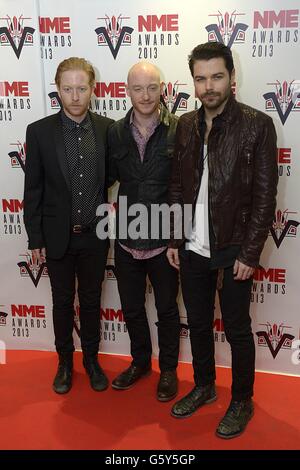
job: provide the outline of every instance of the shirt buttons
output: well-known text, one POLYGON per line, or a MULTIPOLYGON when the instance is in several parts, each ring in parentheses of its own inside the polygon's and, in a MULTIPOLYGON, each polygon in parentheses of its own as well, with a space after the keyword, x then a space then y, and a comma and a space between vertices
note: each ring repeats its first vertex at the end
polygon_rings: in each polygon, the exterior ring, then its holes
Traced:
POLYGON ((80 155, 80 159, 83 159, 83 157, 84 156, 80 155))
POLYGON ((80 209, 76 212, 81 213, 81 210, 80 209))
POLYGON ((81 179, 83 176, 83 174, 78 175, 80 176, 81 179))
POLYGON ((79 192, 80 197, 82 194, 82 192, 79 192))

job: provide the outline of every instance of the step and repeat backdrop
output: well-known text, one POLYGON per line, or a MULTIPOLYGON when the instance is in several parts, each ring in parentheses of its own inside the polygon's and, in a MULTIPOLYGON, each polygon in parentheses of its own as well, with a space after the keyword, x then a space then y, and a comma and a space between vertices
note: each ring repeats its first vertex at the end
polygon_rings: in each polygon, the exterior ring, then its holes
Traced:
MULTIPOLYGON (((23 184, 26 161, 25 131, 30 122, 59 111, 60 103, 54 83, 55 70, 60 61, 71 56, 85 57, 94 65, 97 75, 97 83, 91 106, 94 112, 116 119, 122 118, 131 106, 125 90, 128 69, 139 60, 147 60, 159 66, 165 84, 163 99, 170 112, 178 115, 198 108, 186 57, 195 45, 209 41, 223 42, 232 49, 236 68, 236 83, 234 89, 237 99, 263 111, 273 118, 278 136, 278 162, 279 182, 276 215, 261 260, 262 268, 256 270, 253 283, 251 308, 257 353, 257 369, 300 375, 299 353, 300 325, 299 305, 300 279, 297 273, 300 263, 300 173, 300 68, 300 18, 299 1, 256 0, 239 2, 235 0, 213 0, 204 4, 196 0, 135 1, 103 0, 0 0, 0 238, 1 260, 0 287, 0 344, 8 349, 54 350, 50 287, 46 265, 34 265, 27 247, 27 238, 23 222, 23 184)), ((129 343, 119 299, 114 271, 113 246, 108 259, 100 314, 102 325, 101 351, 114 354, 129 354, 129 343)), ((230 349, 226 340, 217 298, 214 329, 217 364, 230 366, 230 349)), ((179 298, 181 317, 181 361, 191 361, 189 332, 184 306, 179 298)), ((156 316, 152 290, 149 284, 147 292, 147 303, 155 353, 157 355, 156 316)), ((78 349, 80 329, 78 304, 75 304, 74 335, 78 349)), ((115 187, 111 199, 117 195, 115 187)))

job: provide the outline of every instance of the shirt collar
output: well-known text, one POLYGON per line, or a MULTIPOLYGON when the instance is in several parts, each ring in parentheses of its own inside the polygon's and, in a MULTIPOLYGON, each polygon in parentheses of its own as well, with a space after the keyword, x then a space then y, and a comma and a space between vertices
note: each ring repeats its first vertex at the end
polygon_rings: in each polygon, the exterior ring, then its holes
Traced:
MULTIPOLYGON (((160 122, 161 110, 159 107, 159 116, 157 117, 153 117, 153 118, 149 123, 148 129, 152 130, 152 129, 156 128, 159 124, 160 122)), ((134 109, 132 108, 129 121, 130 126, 135 125, 133 126, 137 127, 135 120, 134 109)))
POLYGON ((61 111, 61 116, 63 124, 63 126, 69 129, 73 129, 79 126, 81 128, 85 129, 89 129, 91 125, 91 120, 89 112, 87 112, 87 114, 83 120, 82 122, 78 123, 70 118, 65 114, 64 110, 61 111))

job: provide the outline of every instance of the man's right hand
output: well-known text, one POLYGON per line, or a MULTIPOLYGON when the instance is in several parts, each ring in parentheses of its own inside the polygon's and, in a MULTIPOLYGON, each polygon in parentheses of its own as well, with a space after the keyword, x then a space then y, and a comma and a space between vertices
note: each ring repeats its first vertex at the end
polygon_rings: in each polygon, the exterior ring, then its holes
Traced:
POLYGON ((41 248, 39 249, 33 249, 32 252, 32 259, 34 264, 40 264, 46 262, 46 250, 45 248, 41 248))
POLYGON ((167 257, 169 262, 171 266, 178 270, 179 270, 180 266, 180 263, 178 253, 178 249, 169 248, 167 251, 167 257))

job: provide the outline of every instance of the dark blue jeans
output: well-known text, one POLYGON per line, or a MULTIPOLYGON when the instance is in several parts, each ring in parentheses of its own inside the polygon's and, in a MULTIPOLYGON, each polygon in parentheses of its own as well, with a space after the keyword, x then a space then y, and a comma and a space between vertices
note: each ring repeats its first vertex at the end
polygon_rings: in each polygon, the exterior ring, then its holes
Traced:
MULTIPOLYGON (((194 372, 194 379, 197 386, 206 385, 215 381, 214 339, 213 328, 215 298, 218 270, 210 270, 210 260, 182 247, 179 251, 180 261, 180 270, 183 298, 187 312, 188 323, 190 330, 190 334, 194 372)), ((253 390, 255 366, 255 348, 251 326, 251 319, 249 314, 252 279, 244 281, 235 281, 233 277, 233 266, 224 269, 223 287, 219 292, 220 304, 226 337, 231 347, 232 357, 232 397, 236 400, 245 400, 253 396, 253 390)))
POLYGON ((145 367, 151 363, 152 348, 150 331, 145 308, 146 276, 148 275, 153 288, 158 318, 157 326, 158 330, 159 358, 159 364, 161 371, 176 369, 178 364, 179 346, 180 324, 178 308, 176 300, 178 293, 178 272, 170 266, 165 252, 152 258, 141 260, 134 259, 131 254, 122 248, 116 240, 115 245, 115 258, 116 274, 123 313, 126 323, 131 343, 131 353, 133 360, 133 365, 145 367))

